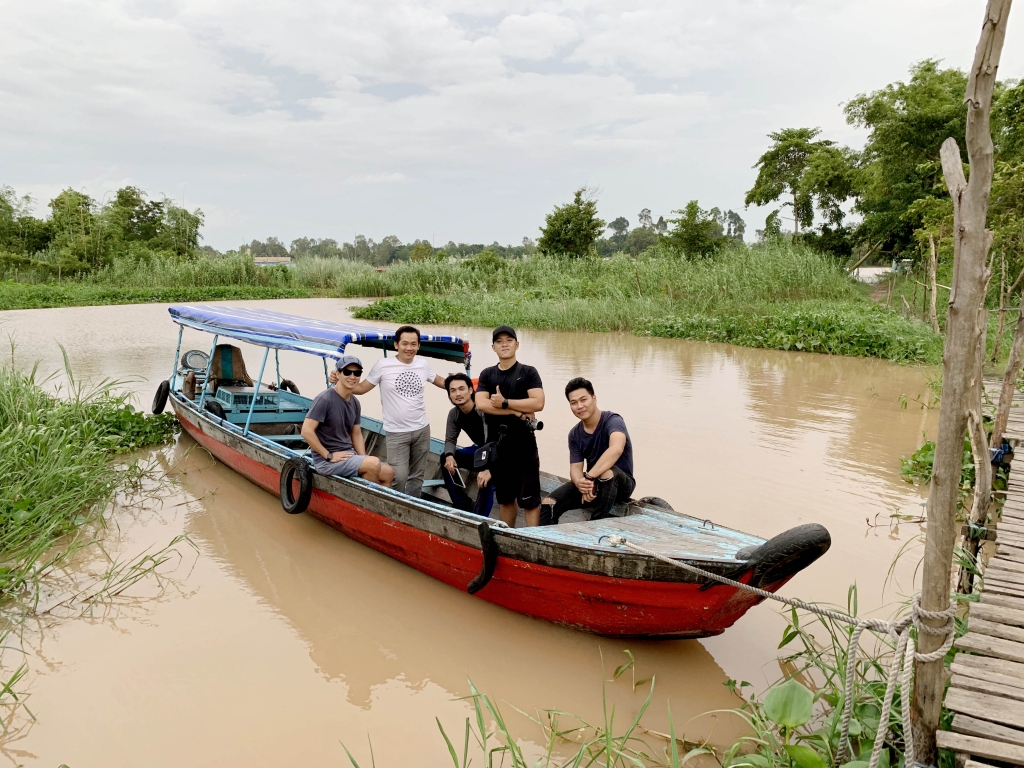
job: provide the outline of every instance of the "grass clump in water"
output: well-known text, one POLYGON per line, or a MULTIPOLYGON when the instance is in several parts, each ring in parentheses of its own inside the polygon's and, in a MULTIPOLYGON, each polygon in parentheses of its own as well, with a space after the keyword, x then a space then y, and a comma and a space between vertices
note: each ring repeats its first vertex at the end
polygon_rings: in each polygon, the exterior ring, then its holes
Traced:
POLYGON ((68 548, 53 549, 56 542, 98 518, 119 489, 139 474, 136 463, 121 467, 110 461, 114 456, 171 439, 177 428, 173 415, 148 416, 133 409, 128 395, 117 392, 118 382, 106 381, 90 388, 75 380, 65 359, 68 385, 52 394, 44 389, 47 379, 40 379, 36 368, 24 374, 11 363, 0 366, 0 475, 4 480, 0 487, 0 603, 23 597, 27 589, 31 594, 39 573, 63 558, 68 548))

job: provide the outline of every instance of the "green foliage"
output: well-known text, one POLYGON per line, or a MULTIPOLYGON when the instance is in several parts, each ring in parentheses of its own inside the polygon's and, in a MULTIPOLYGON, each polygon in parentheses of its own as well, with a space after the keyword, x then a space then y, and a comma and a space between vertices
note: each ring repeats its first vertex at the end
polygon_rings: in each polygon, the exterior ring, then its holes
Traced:
POLYGON ((735 344, 743 346, 881 358, 895 362, 936 363, 941 360, 942 340, 922 324, 909 321, 897 313, 864 303, 820 304, 786 305, 745 312, 735 310, 728 313, 679 315, 658 319, 649 326, 650 335, 674 338, 686 338, 735 344))
POLYGON ((542 234, 538 242, 538 247, 541 252, 554 255, 563 254, 578 257, 590 255, 605 226, 605 222, 597 217, 597 205, 594 199, 584 199, 588 192, 587 188, 581 188, 576 191, 572 202, 563 206, 556 206, 552 213, 545 215, 545 225, 541 230, 542 234))
POLYGON ((728 240, 723 229, 718 208, 707 211, 701 208, 696 200, 688 202, 684 209, 672 211, 680 216, 667 221, 673 226, 664 241, 689 257, 708 257, 718 251, 728 240))
POLYGON ((435 259, 435 253, 430 243, 421 240, 413 245, 409 253, 409 260, 414 261, 427 261, 435 259))
POLYGON ((782 684, 771 689, 765 698, 763 705, 765 716, 774 723, 788 729, 793 729, 804 725, 811 719, 813 712, 814 695, 807 688, 791 678, 782 684))
POLYGON ((53 395, 45 391, 35 369, 25 374, 9 364, 0 366, 0 476, 5 480, 0 485, 0 602, 18 597, 33 581, 37 573, 62 555, 50 549, 55 542, 97 518, 118 489, 138 476, 137 465, 119 466, 111 463, 111 456, 167 441, 178 428, 172 416, 146 416, 132 409, 126 394, 117 394, 118 382, 104 381, 91 389, 76 381, 66 365, 69 384, 53 395))
POLYGON ((939 148, 945 139, 952 136, 962 144, 966 126, 964 102, 967 80, 966 74, 958 69, 941 69, 937 60, 925 60, 911 68, 911 76, 908 82, 896 82, 870 94, 861 94, 844 106, 848 123, 869 130, 868 139, 861 157, 862 189, 855 208, 863 215, 861 237, 873 243, 881 242, 885 250, 898 254, 913 247, 913 231, 919 223, 907 212, 916 200, 934 195, 945 196, 939 159, 939 148))
POLYGON ((454 303, 445 298, 421 295, 406 295, 379 300, 365 307, 358 308, 352 312, 353 318, 383 320, 390 322, 433 325, 457 323, 459 319, 459 310, 454 303))
MULTIPOLYGON (((792 608, 779 648, 792 649, 779 662, 787 668, 789 678, 772 686, 762 701, 753 696, 735 712, 749 724, 752 734, 742 738, 725 751, 720 761, 727 768, 750 766, 758 768, 829 768, 836 765, 843 707, 847 697, 853 698, 850 734, 854 755, 848 755, 846 766, 866 766, 876 734, 882 726, 880 718, 886 691, 886 679, 894 648, 889 636, 878 636, 876 646, 859 655, 854 665, 853 689, 846 691, 847 651, 854 627, 815 615, 803 616, 792 608)), ((902 721, 900 698, 897 691, 893 696, 889 722, 884 724, 885 738, 880 764, 883 768, 899 763, 903 750, 902 721)), ((857 588, 851 585, 844 613, 857 616, 857 588)), ((860 645, 867 646, 867 632, 860 645)))
POLYGON ((847 153, 835 147, 832 141, 814 139, 821 133, 819 128, 795 128, 769 133, 772 145, 758 160, 754 167, 759 171, 754 186, 746 193, 745 204, 768 205, 787 195, 792 198, 781 205, 791 207, 798 228, 813 226, 815 195, 830 217, 843 218, 838 206, 847 197, 838 197, 844 192, 848 192, 853 184, 847 153))

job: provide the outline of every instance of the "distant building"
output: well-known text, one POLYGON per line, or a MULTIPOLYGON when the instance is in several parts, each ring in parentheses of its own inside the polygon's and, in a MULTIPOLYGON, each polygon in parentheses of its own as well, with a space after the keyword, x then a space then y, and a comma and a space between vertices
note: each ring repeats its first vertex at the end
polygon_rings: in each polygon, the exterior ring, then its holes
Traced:
POLYGON ((255 265, 260 266, 269 266, 282 265, 291 266, 293 262, 289 254, 284 256, 254 256, 253 259, 255 265))

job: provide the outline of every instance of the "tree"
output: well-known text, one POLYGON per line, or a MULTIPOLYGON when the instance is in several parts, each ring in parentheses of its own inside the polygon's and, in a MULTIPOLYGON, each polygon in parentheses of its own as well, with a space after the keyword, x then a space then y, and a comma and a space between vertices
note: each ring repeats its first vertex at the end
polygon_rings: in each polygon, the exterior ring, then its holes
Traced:
POLYGON ((627 234, 629 229, 629 220, 621 216, 615 219, 608 224, 608 228, 613 231, 613 236, 623 236, 627 234))
POLYGON ((827 140, 813 141, 820 132, 820 128, 796 128, 770 133, 773 144, 758 160, 754 167, 760 169, 754 185, 746 194, 745 205, 768 205, 788 194, 792 199, 782 205, 792 207, 794 220, 794 234, 799 234, 801 224, 806 228, 812 227, 814 217, 813 202, 802 182, 811 157, 824 148, 833 146, 833 142, 827 140))
POLYGON ((424 241, 414 243, 409 254, 409 260, 416 262, 433 260, 434 250, 430 244, 424 241))
POLYGON ((582 187, 575 192, 573 201, 563 206, 556 206, 552 213, 545 216, 545 225, 541 230, 541 236, 537 244, 540 251, 547 254, 564 254, 581 257, 591 254, 597 241, 605 227, 605 222, 597 216, 597 201, 588 197, 587 187, 582 187))
POLYGON ((688 203, 685 208, 672 212, 679 214, 678 218, 667 220, 672 227, 664 240, 688 256, 708 257, 721 248, 726 239, 718 209, 705 210, 700 207, 698 201, 694 200, 688 203))
POLYGON ((725 230, 725 237, 742 242, 744 237, 745 229, 745 221, 735 212, 729 209, 721 218, 721 223, 725 230))
POLYGON ((952 137, 963 147, 966 124, 963 96, 967 83, 967 75, 959 69, 941 69, 937 60, 925 60, 911 67, 909 82, 896 82, 870 94, 860 94, 845 106, 847 123, 869 130, 869 135, 860 159, 863 170, 856 210, 864 216, 859 228, 861 239, 881 244, 884 250, 900 255, 907 251, 916 253, 913 232, 921 223, 908 212, 915 200, 934 195, 946 197, 938 156, 940 146, 947 137, 952 137))
POLYGON ((663 216, 659 216, 658 221, 652 226, 659 234, 663 234, 667 232, 667 224, 663 216))
POLYGON ((628 235, 627 250, 631 255, 636 256, 657 244, 659 239, 657 233, 653 228, 637 227, 628 235))
POLYGON ((638 215, 638 226, 647 229, 653 229, 653 221, 651 212, 649 208, 644 208, 638 215))

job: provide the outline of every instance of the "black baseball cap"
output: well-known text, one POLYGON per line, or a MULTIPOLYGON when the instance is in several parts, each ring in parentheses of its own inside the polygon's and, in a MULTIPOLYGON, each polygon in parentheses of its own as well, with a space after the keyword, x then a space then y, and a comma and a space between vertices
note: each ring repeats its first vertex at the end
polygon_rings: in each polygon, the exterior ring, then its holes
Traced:
POLYGON ((494 329, 492 333, 492 343, 496 342, 498 337, 503 334, 506 334, 518 341, 518 339, 515 329, 508 325, 503 325, 494 329))

